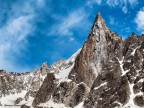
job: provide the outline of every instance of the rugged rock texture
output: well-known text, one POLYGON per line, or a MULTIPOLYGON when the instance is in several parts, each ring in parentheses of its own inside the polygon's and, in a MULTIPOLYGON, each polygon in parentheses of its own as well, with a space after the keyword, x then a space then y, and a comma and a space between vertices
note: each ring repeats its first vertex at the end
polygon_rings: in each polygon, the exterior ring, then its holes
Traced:
POLYGON ((43 83, 41 87, 36 96, 36 97, 33 102, 32 105, 35 106, 39 103, 43 103, 49 100, 50 99, 53 92, 55 86, 54 81, 55 81, 55 77, 53 73, 49 73, 48 72, 47 77, 45 80, 46 83, 43 83))
POLYGON ((69 76, 69 78, 76 82, 77 83, 83 82, 89 86, 90 87, 91 87, 94 81, 98 75, 100 72, 101 74, 102 64, 106 62, 108 58, 107 51, 107 45, 109 37, 109 33, 110 33, 109 29, 106 25, 100 14, 101 13, 99 13, 96 18, 94 25, 93 25, 91 33, 90 33, 88 38, 83 47, 75 62, 74 68, 72 70, 69 76))
POLYGON ((0 70, 0 98, 0 103, 6 105, 12 105, 21 104, 20 102, 23 100, 25 100, 25 104, 29 99, 30 97, 34 98, 42 83, 48 72, 49 67, 48 67, 47 63, 44 63, 41 68, 37 68, 36 70, 32 72, 20 73, 13 73, 15 72, 6 73, 6 71, 4 70, 0 70), (7 96, 12 95, 16 96, 15 97, 15 100, 9 101, 11 99, 7 99, 9 98, 11 98, 7 96), (1 100, 1 98, 6 98, 5 100, 8 100, 6 101, 1 100), (20 94, 22 93, 26 93, 27 94, 20 94), (2 101, 4 102, 1 103, 1 101, 2 101), (22 95, 22 97, 20 96, 22 95), (19 95, 16 95, 17 94, 19 95))
POLYGON ((129 37, 125 41, 115 32, 110 31, 99 12, 94 22, 94 24, 86 42, 84 44, 82 48, 71 57, 67 60, 63 59, 55 63, 50 67, 48 67, 47 63, 44 63, 41 68, 37 68, 33 73, 22 74, 24 75, 14 73, 6 74, 5 70, 0 70, 0 87, 1 95, 8 95, 15 87, 17 92, 21 92, 23 90, 27 90, 25 97, 23 98, 18 97, 15 103, 19 103, 24 99, 27 101, 31 100, 31 103, 22 106, 22 108, 28 108, 31 106, 38 108, 46 107, 51 108, 51 107, 56 108, 104 108, 144 108, 144 35, 138 36, 134 33, 129 37), (14 80, 18 78, 20 80, 14 80), (34 99, 30 99, 33 97, 34 99))
POLYGON ((75 82, 62 82, 54 91, 53 96, 52 94, 53 98, 53 101, 57 103, 63 103, 67 106, 73 107, 75 106, 86 98, 89 92, 89 88, 83 83, 76 84, 75 82))
MULTIPOLYGON (((73 91, 80 90, 81 86, 80 88, 75 82, 71 82, 70 78, 69 80, 68 77, 69 73, 73 67, 74 63, 76 57, 80 50, 78 50, 78 52, 77 52, 73 55, 67 60, 65 60, 63 59, 53 64, 49 69, 49 73, 48 73, 46 78, 45 78, 44 82, 38 92, 32 104, 33 107, 36 107, 39 103, 43 103, 47 101, 53 97, 55 102, 63 102, 69 106, 71 105, 75 106, 70 102, 74 102, 73 101, 68 99, 72 99, 74 100, 74 96, 73 91), (64 94, 68 91, 71 91, 66 94, 64 94)), ((86 90, 82 92, 86 94, 87 94, 85 85, 83 85, 84 86, 83 89, 86 90)))
POLYGON ((98 13, 91 31, 86 42, 84 44, 81 50, 75 60, 74 66, 73 67, 68 75, 67 81, 63 81, 59 83, 55 83, 56 86, 53 93, 48 96, 53 98, 49 99, 52 100, 56 103, 63 103, 67 107, 74 107, 83 103, 80 107, 89 108, 122 108, 120 107, 126 108, 130 107, 128 108, 144 107, 143 103, 144 95, 143 96, 144 90, 144 71, 143 69, 144 65, 143 61, 144 55, 143 57, 144 41, 144 36, 138 36, 132 32, 132 36, 124 40, 115 32, 112 33, 106 25, 104 20, 99 13, 98 13))

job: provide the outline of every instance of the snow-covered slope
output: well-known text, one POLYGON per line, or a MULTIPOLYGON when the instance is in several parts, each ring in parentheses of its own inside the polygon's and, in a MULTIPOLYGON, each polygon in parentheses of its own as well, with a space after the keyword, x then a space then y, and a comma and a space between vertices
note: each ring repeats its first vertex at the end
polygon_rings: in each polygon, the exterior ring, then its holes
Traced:
POLYGON ((86 42, 84 43, 83 47, 79 50, 67 60, 62 59, 55 63, 48 68, 47 63, 44 63, 41 68, 36 68, 33 72, 21 74, 15 73, 11 73, 7 74, 5 71, 1 70, 0 73, 0 92, 1 96, 0 101, 3 107, 10 107, 7 105, 15 105, 12 107, 17 107, 28 108, 32 107, 65 108, 144 108, 144 35, 138 36, 132 32, 133 35, 124 40, 115 32, 111 33, 110 29, 107 27, 105 22, 99 12, 95 20, 94 24, 86 42))
POLYGON ((64 107, 69 108, 129 108, 144 108, 144 64, 143 60, 144 56, 144 35, 140 36, 135 35, 134 33, 124 41, 116 32, 111 33, 110 29, 106 25, 104 20, 99 13, 98 13, 91 31, 89 35, 87 40, 80 51, 75 60, 75 62, 71 62, 62 60, 58 62, 52 66, 51 74, 48 74, 37 94, 31 106, 36 106, 45 107, 43 106, 58 108, 64 107), (64 65, 69 64, 71 65, 64 65))
POLYGON ((0 105, 3 106, 10 106, 12 105, 19 106, 23 104, 25 104, 34 98, 41 85, 43 82, 43 80, 46 76, 47 72, 45 72, 48 68, 46 63, 44 64, 43 64, 41 68, 38 68, 32 72, 20 73, 7 73, 3 70, 1 70, 0 83, 0 105))
POLYGON ((12 106, 19 107, 24 104, 30 106, 31 106, 32 103, 37 92, 43 83, 44 80, 47 75, 47 73, 53 73, 57 79, 57 83, 59 83, 65 81, 71 81, 67 79, 69 78, 68 77, 69 73, 71 70, 73 68, 75 59, 80 50, 80 48, 76 53, 71 56, 68 60, 61 60, 55 63, 50 67, 48 67, 47 63, 43 63, 41 67, 42 68, 36 68, 33 72, 21 73, 7 73, 3 70, 0 71, 0 79, 1 77, 0 84, 0 92, 1 96, 0 99, 0 103, 1 107, 7 107, 12 106))

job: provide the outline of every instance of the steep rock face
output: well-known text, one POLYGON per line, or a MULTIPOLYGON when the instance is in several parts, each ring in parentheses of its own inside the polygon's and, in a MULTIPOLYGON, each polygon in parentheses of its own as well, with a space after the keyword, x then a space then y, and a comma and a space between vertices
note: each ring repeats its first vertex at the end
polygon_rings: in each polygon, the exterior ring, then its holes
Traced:
MULTIPOLYGON (((68 106, 73 107, 77 105, 87 97, 90 91, 91 87, 94 87, 99 81, 100 83, 100 78, 98 81, 97 77, 100 77, 102 73, 104 74, 101 76, 107 76, 108 74, 113 78, 109 79, 109 78, 105 78, 106 81, 114 82, 113 81, 118 78, 118 82, 122 81, 120 80, 122 79, 117 77, 120 77, 121 73, 120 65, 117 59, 122 59, 122 38, 117 35, 119 34, 115 33, 111 33, 100 14, 97 15, 97 16, 91 32, 89 36, 82 49, 76 58, 76 60, 74 66, 71 71, 69 75, 69 79, 73 80, 69 82, 63 82, 61 83, 55 88, 53 96, 53 100, 54 102, 63 103, 68 106), (116 63, 110 64, 114 67, 116 67, 113 72, 109 72, 109 73, 106 71, 110 65, 109 61, 110 59, 114 59, 113 61, 116 63), (81 93, 84 95, 79 95, 83 89, 78 87, 78 85, 82 82, 84 83, 83 87, 85 92, 81 93), (114 74, 112 73, 119 68, 119 71, 114 74), (105 67, 105 71, 103 72, 103 69, 101 69, 105 67)), ((122 78, 126 81, 126 85, 119 85, 125 88, 122 86, 126 86, 126 89, 122 90, 127 94, 129 93, 125 91, 128 89, 127 84, 128 86, 127 80, 126 78, 122 78)), ((112 93, 117 91, 115 89, 120 88, 119 86, 115 88, 112 93)), ((114 83, 113 86, 114 86, 118 83, 114 83)), ((109 83, 110 84, 112 85, 113 84, 109 83)))
POLYGON ((40 68, 36 68, 31 74, 30 72, 28 79, 26 77, 26 80, 30 80, 28 82, 27 93, 26 93, 24 98, 25 98, 26 101, 30 99, 31 97, 34 98, 36 96, 37 92, 41 86, 44 80, 47 75, 48 71, 49 73, 49 68, 47 62, 45 64, 44 62, 40 68))
MULTIPOLYGON (((62 103, 67 107, 71 107, 82 108, 80 107, 89 108, 121 108, 121 107, 125 108, 129 107, 131 108, 144 107, 143 103, 144 95, 143 96, 144 88, 144 77, 143 70, 144 64, 143 62, 144 36, 138 36, 132 32, 132 36, 123 41, 121 37, 115 32, 112 33, 106 25, 103 18, 101 17, 100 13, 98 13, 91 31, 86 42, 84 44, 81 50, 76 58, 70 71, 66 70, 69 74, 67 80, 63 80, 58 83, 55 83, 54 92, 46 97, 51 97, 50 101, 57 103, 62 103)), ((47 103, 50 108, 49 100, 47 103)))
MULTIPOLYGON (((23 105, 22 108, 28 108, 32 106, 40 108, 42 107, 65 108, 144 108, 144 35, 138 36, 134 33, 124 41, 116 32, 112 33, 106 25, 102 17, 99 12, 95 20, 94 24, 86 42, 84 44, 82 48, 71 57, 67 60, 62 59, 54 64, 50 67, 48 67, 47 63, 44 63, 41 68, 37 68, 31 73, 20 74, 12 73, 7 74, 4 70, 0 70, 0 92, 2 97, 0 99, 2 99, 4 94, 6 96, 13 93, 17 92, 21 94, 25 90, 26 90, 24 97, 17 97, 14 102, 14 104, 23 105)), ((3 104, 3 101, 0 102, 3 104)))
POLYGON ((128 101, 130 97, 129 98, 130 92, 128 82, 128 80, 126 76, 121 77, 121 69, 118 60, 115 58, 111 59, 106 65, 104 65, 102 72, 96 79, 95 82, 94 82, 89 95, 87 99, 84 103, 85 108, 92 108, 94 105, 97 108, 109 108, 120 107, 121 104, 126 104, 128 101))
POLYGON ((81 83, 77 84, 75 82, 69 81, 71 82, 64 82, 60 83, 60 84, 54 91, 53 96, 52 94, 53 100, 54 102, 59 103, 64 103, 68 108, 68 106, 73 107, 75 106, 82 101, 84 101, 84 99, 88 96, 89 92, 89 87, 87 87, 85 83, 81 83))
POLYGON ((20 105, 27 102, 28 101, 35 97, 37 92, 39 89, 42 83, 48 72, 48 68, 49 70, 47 63, 44 63, 41 68, 37 68, 36 70, 32 72, 20 73, 13 73, 15 72, 6 73, 6 71, 2 70, 0 70, 0 103, 3 105, 14 105, 18 104, 20 105), (23 103, 20 102, 23 101, 23 103))
MULTIPOLYGON (((55 63, 49 68, 49 72, 48 72, 47 76, 44 81, 35 98, 33 102, 32 106, 34 106, 34 107, 41 103, 43 103, 47 101, 51 98, 53 97, 53 99, 57 102, 64 102, 65 93, 63 92, 70 91, 72 89, 76 91, 76 88, 79 88, 74 86, 77 84, 73 83, 70 84, 71 80, 69 79, 68 78, 69 73, 71 70, 73 68, 75 59, 80 50, 79 50, 67 60, 65 60, 63 59, 55 63), (52 79, 49 79, 49 74, 52 74, 53 75, 52 79), (48 89, 53 88, 50 90, 48 89), (45 95, 43 98, 44 93, 45 95), (59 94, 59 98, 58 96, 59 94)), ((69 103, 67 103, 68 104, 69 106, 69 103)), ((68 92, 67 94, 69 94, 68 92)), ((68 98, 67 101, 68 102, 68 98)))
MULTIPOLYGON (((90 92, 90 90, 95 80, 97 84, 97 80, 96 78, 100 76, 103 73, 107 74, 106 68, 105 70, 106 72, 104 72, 102 71, 106 64, 108 65, 107 68, 109 67, 108 63, 109 59, 115 59, 115 58, 113 57, 118 56, 118 58, 122 59, 122 38, 117 35, 119 34, 115 33, 111 34, 103 19, 99 13, 96 17, 96 19, 91 32, 88 38, 79 54, 76 59, 74 67, 71 71, 69 75, 69 78, 72 79, 73 83, 77 83, 78 84, 82 82, 84 83, 86 88, 88 88, 86 92, 90 92)), ((66 101, 67 100, 67 96, 63 96, 63 98, 62 99, 58 99, 56 100, 54 95, 54 102, 61 102, 72 107, 73 107, 79 104, 81 102, 79 101, 78 101, 72 104, 71 103, 66 101), (62 100, 64 101, 61 101, 62 100)), ((117 63, 117 67, 114 71, 119 67, 119 71, 113 75, 113 72, 109 73, 110 75, 115 77, 115 78, 113 78, 109 81, 115 81, 116 78, 117 78, 117 74, 119 77, 121 74, 121 72, 118 60, 117 59, 116 65, 117 63)), ((71 89, 66 90, 73 93, 69 94, 69 100, 77 100, 76 97, 74 97, 72 96, 77 94, 77 93, 71 89)), ((88 93, 86 93, 84 98, 82 95, 78 97, 83 99, 80 100, 84 100, 88 93)), ((62 95, 61 89, 60 91, 59 95, 62 95)), ((73 89, 75 87, 74 85, 73 89)), ((125 91, 127 90, 126 88, 125 91)), ((60 88, 59 86, 58 88, 60 88)), ((113 64, 112 65, 113 67, 113 64)), ((69 84, 70 86, 70 83, 69 84)))
POLYGON ((93 83, 93 82, 98 75, 100 72, 101 74, 102 64, 105 63, 107 60, 107 48, 108 40, 110 32, 99 12, 96 18, 95 22, 92 28, 92 30, 80 53, 76 59, 74 67, 71 72, 69 76, 69 78, 76 82, 77 83, 83 82, 87 84, 90 88, 93 83))
POLYGON ((137 108, 144 107, 143 100, 144 94, 143 89, 144 77, 143 66, 144 68, 143 61, 143 57, 144 59, 143 52, 143 45, 144 37, 142 36, 138 36, 132 32, 132 36, 127 39, 123 42, 123 50, 119 50, 122 49, 119 46, 120 49, 116 48, 116 49, 122 52, 122 54, 123 58, 122 58, 113 52, 116 55, 110 54, 113 56, 110 56, 108 61, 107 66, 105 64, 102 70, 102 74, 99 75, 96 79, 92 86, 90 94, 84 103, 85 108, 91 108, 94 106, 97 108, 113 108, 117 107, 124 108, 130 107, 128 108, 137 108))
POLYGON ((53 73, 49 73, 48 72, 47 77, 45 80, 46 83, 43 83, 41 87, 36 96, 36 97, 33 102, 32 105, 35 106, 39 103, 43 103, 47 101, 51 98, 51 93, 52 95, 55 86, 54 81, 55 81, 55 77, 53 73))

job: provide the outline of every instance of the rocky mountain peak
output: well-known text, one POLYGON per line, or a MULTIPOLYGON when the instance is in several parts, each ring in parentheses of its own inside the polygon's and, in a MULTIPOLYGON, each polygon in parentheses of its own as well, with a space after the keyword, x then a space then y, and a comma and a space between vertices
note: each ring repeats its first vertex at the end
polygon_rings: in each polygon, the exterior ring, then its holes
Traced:
MULTIPOLYGON (((4 105, 6 100, 10 100, 2 96, 4 95, 15 94, 15 92, 22 93, 24 89, 26 94, 22 97, 18 97, 14 104, 18 103, 23 106, 20 108, 30 108, 31 106, 40 108, 42 107, 65 108, 144 108, 144 35, 138 36, 134 33, 124 41, 117 32, 112 32, 110 31, 100 13, 98 13, 86 42, 84 43, 83 47, 79 50, 67 60, 62 59, 52 65, 49 68, 46 62, 40 67, 42 68, 37 68, 34 72, 25 74, 6 74, 2 69, 0 72, 0 96, 3 98, 0 98, 1 104, 4 105)), ((11 103, 15 101, 11 101, 10 105, 11 103)))
POLYGON ((80 82, 85 82, 88 86, 92 86, 91 85, 96 77, 97 77, 100 72, 101 74, 102 64, 106 62, 108 53, 107 54, 107 49, 109 38, 111 38, 110 31, 108 27, 106 26, 105 22, 100 13, 98 13, 94 22, 94 24, 87 40, 83 46, 78 56, 77 55, 76 61, 74 67, 71 72, 69 76, 70 78, 75 80, 75 81, 79 83, 80 82), (75 75, 75 78, 72 77, 75 75))
POLYGON ((2 76, 6 74, 6 71, 4 70, 0 70, 0 76, 2 76))
POLYGON ((100 12, 96 15, 96 16, 93 27, 92 26, 92 31, 95 32, 96 32, 96 29, 102 29, 106 32, 110 33, 110 31, 105 22, 105 21, 101 15, 100 12))
POLYGON ((131 36, 133 37, 136 37, 137 36, 133 31, 131 36))

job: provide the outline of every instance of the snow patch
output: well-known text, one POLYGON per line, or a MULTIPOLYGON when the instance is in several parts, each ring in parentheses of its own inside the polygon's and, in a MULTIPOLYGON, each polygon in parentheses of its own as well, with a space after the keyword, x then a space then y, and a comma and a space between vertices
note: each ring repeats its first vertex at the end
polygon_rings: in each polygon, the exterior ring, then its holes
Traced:
MULTIPOLYGON (((134 104, 134 99, 136 95, 137 95, 139 94, 134 94, 133 88, 134 84, 130 84, 129 82, 130 91, 131 95, 130 93, 130 98, 128 103, 122 107, 125 108, 143 108, 141 107, 140 107, 134 104)), ((141 94, 141 93, 140 92, 140 94, 141 94)))
POLYGON ((52 99, 50 100, 49 101, 45 103, 41 103, 37 106, 43 107, 47 107, 58 108, 68 108, 70 107, 66 107, 64 104, 60 103, 55 103, 52 99))
POLYGON ((79 103, 77 106, 73 107, 75 108, 83 108, 84 102, 79 103))
POLYGON ((124 56, 122 60, 119 60, 119 58, 117 58, 120 65, 121 70, 122 74, 123 77, 128 71, 129 73, 130 69, 126 70, 123 69, 123 64, 124 56))
POLYGON ((104 83, 103 83, 99 86, 94 88, 94 90, 96 90, 103 86, 107 84, 107 82, 106 82, 104 83))
POLYGON ((62 70, 60 70, 59 73, 56 73, 55 76, 59 81, 59 83, 66 81, 68 81, 69 83, 70 79, 68 79, 68 76, 74 66, 74 62, 73 65, 72 64, 69 68, 62 70))
POLYGON ((66 59, 66 64, 71 63, 69 62, 74 62, 75 60, 75 59, 80 52, 81 51, 81 47, 79 50, 78 48, 78 51, 71 56, 67 61, 66 59))
POLYGON ((131 54, 133 57, 135 53, 138 48, 140 48, 140 46, 139 46, 135 48, 131 54))
POLYGON ((4 96, 0 98, 0 101, 3 106, 6 105, 14 105, 15 103, 15 101, 16 99, 21 97, 24 98, 24 97, 27 92, 28 91, 24 90, 22 92, 8 95, 4 96))

